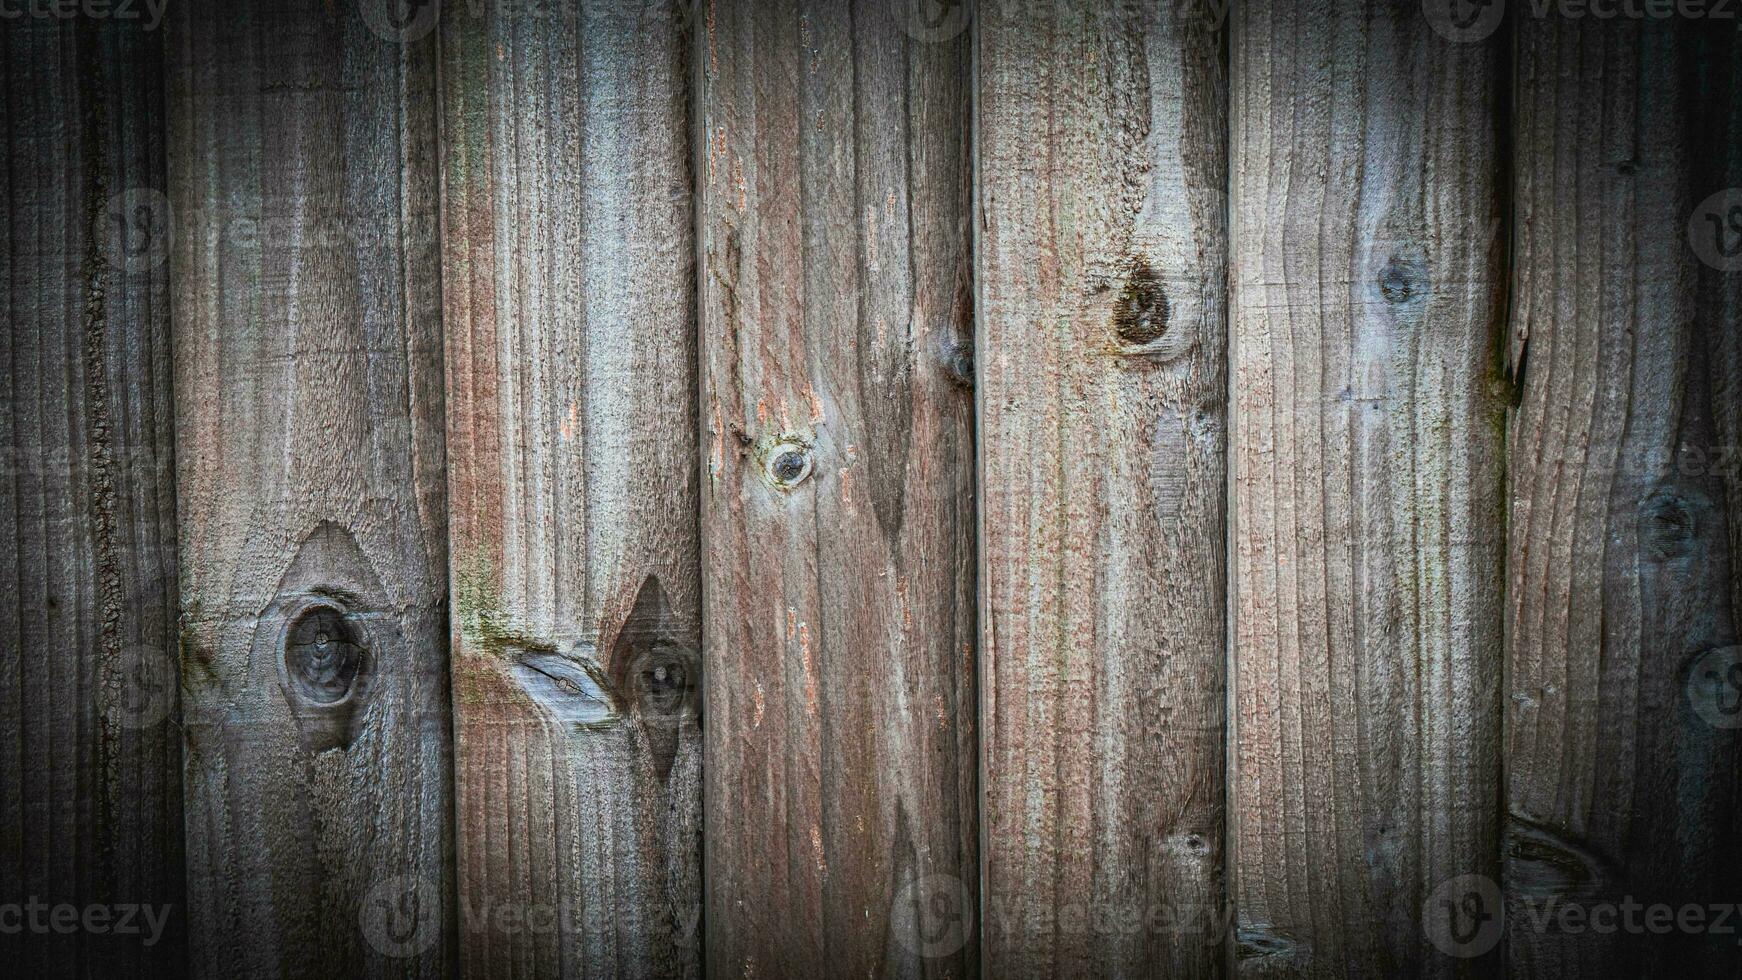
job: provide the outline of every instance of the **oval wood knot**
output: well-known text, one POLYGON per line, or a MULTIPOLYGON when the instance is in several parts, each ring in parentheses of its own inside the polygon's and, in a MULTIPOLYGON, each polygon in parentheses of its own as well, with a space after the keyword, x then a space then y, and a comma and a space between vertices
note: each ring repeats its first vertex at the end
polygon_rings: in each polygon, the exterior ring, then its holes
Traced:
POLYGON ((360 725, 371 665, 367 635, 358 615, 339 604, 342 600, 324 596, 292 605, 283 627, 280 643, 281 678, 289 708, 297 721, 302 745, 311 752, 349 748, 360 725))
POLYGON ((548 719, 571 731, 589 731, 611 728, 618 720, 618 711, 607 680, 597 663, 592 650, 584 644, 576 644, 571 655, 566 656, 550 650, 523 649, 511 667, 513 675, 527 695, 543 709, 548 719))
POLYGON ((291 625, 287 642, 286 666, 298 696, 317 704, 334 704, 345 700, 363 666, 364 651, 357 641, 356 635, 341 612, 331 607, 318 606, 307 611, 291 625))
POLYGON ((1564 831, 1513 812, 1507 816, 1503 831, 1503 855, 1509 888, 1508 901, 1520 898, 1589 899, 1604 896, 1609 890, 1612 877, 1608 863, 1585 844, 1564 831))
POLYGON ((946 374, 953 383, 965 388, 971 388, 974 384, 974 349, 971 342, 956 341, 948 345, 943 356, 943 363, 946 374))
POLYGON ((1694 488, 1676 485, 1665 485, 1659 487, 1640 502, 1639 509, 1639 532, 1650 556, 1661 561, 1685 557, 1694 550, 1701 528, 1700 513, 1709 505, 1702 494, 1694 488))
POLYGON ((1428 287, 1426 270, 1420 261, 1402 256, 1392 256, 1380 272, 1377 283, 1380 292, 1386 302, 1395 305, 1407 304, 1424 296, 1428 287))
POLYGON ((1171 309, 1160 279, 1146 261, 1139 259, 1135 263, 1115 307, 1113 316, 1115 331, 1123 343, 1130 345, 1145 345, 1162 336, 1168 328, 1171 309))

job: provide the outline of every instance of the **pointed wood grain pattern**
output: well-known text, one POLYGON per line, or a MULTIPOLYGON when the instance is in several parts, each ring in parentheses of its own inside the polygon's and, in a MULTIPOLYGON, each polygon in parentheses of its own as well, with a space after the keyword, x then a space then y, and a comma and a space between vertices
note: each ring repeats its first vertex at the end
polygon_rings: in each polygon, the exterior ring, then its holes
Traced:
POLYGON ((969 391, 967 40, 959 31, 934 33, 893 0, 712 0, 698 39, 701 158, 698 164, 702 309, 703 546, 706 686, 707 960, 713 976, 972 977, 978 973, 974 643, 972 412, 969 391))
POLYGON ((167 39, 175 363, 191 957, 196 973, 212 976, 447 976, 452 960, 453 889, 446 628, 446 539, 437 218, 435 40, 403 44, 368 22, 360 5, 210 3, 172 4, 167 39))
POLYGON ((982 474, 982 708, 986 789, 985 920, 988 976, 1218 976, 1224 931, 1223 849, 1226 389, 1226 75, 1219 24, 1193 5, 1071 2, 979 5, 977 32, 979 397, 982 474))
POLYGON ((462 973, 474 977, 676 977, 699 975, 700 883, 699 573, 694 268, 686 96, 687 17, 681 5, 589 2, 538 11, 495 6, 449 9, 442 23, 444 230, 443 286, 447 368, 462 973))
POLYGON ((1501 133, 1503 32, 1478 43, 1457 43, 1437 33, 1416 4, 1255 2, 1235 5, 1232 48, 1234 713, 1231 857, 1239 922, 1234 962, 1244 976, 1492 976, 1498 961, 1498 787, 1504 538, 1502 316, 1504 302, 1501 133), (1467 874, 1487 881, 1487 948, 1442 939, 1444 901, 1464 899, 1467 874))
POLYGON ((1736 936, 1715 931, 1717 915, 1701 907, 1694 930, 1680 924, 1685 904, 1734 903, 1742 864, 1742 665, 1738 628, 1742 519, 1742 192, 1742 168, 1742 38, 1728 21, 1613 23, 1549 20, 1521 25, 1514 156, 1517 180, 1511 370, 1522 388, 1511 426, 1506 878, 1510 969, 1514 976, 1728 976, 1737 972, 1736 936), (1656 903, 1671 909, 1668 927, 1639 908, 1656 903))
POLYGON ((1 242, 0 370, 0 753, 0 902, 71 908, 92 930, 66 936, 60 913, 26 906, 0 920, 0 959, 16 975, 45 977, 180 976, 185 949, 180 756, 175 663, 175 545, 162 124, 162 60, 158 37, 137 24, 33 18, 7 22, 0 36, 0 176, 6 232, 1 242), (102 918, 83 918, 94 904, 102 918))

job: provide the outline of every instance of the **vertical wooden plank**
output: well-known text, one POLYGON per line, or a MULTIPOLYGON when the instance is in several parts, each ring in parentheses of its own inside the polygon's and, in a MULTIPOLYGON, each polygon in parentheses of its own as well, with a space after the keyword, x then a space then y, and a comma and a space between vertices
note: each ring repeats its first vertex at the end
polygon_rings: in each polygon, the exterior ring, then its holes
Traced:
POLYGON ((972 976, 976 974, 977 804, 974 724, 972 459, 967 238, 967 39, 957 30, 934 31, 893 0, 713 0, 699 41, 703 528, 708 965, 714 976, 972 976))
POLYGON ((1314 2, 1237 4, 1232 43, 1234 646, 1233 864, 1239 921, 1235 958, 1242 975, 1339 976, 1489 975, 1497 968, 1499 716, 1502 622, 1504 380, 1501 371, 1502 272, 1499 39, 1456 41, 1414 4, 1314 2), (1443 904, 1483 882, 1490 904, 1475 942, 1463 943, 1467 921, 1448 926, 1443 904))
POLYGON ((1596 22, 1549 19, 1524 23, 1518 45, 1514 291, 1511 363, 1522 390, 1511 429, 1506 879, 1510 969, 1517 976, 1716 976, 1736 973, 1736 938, 1708 903, 1734 903, 1742 860, 1734 844, 1742 825, 1742 658, 1737 622, 1742 505, 1742 189, 1742 41, 1729 21, 1596 22))
POLYGON ((0 923, 0 955, 20 976, 179 976, 184 955, 180 734, 176 728, 174 515, 160 43, 142 24, 37 18, 9 22, 0 34, 0 173, 7 228, 0 250, 3 279, 0 400, 0 732, 4 753, 0 818, 0 902, 17 906, 0 923), (65 934, 65 908, 74 909, 77 933, 65 934))
POLYGON ((1223 909, 1226 393, 1226 79, 1220 23, 1195 4, 1070 2, 981 5, 978 12, 978 263, 983 595, 981 640, 985 777, 987 967, 994 976, 1203 976, 1221 973, 1223 909))
POLYGON ((442 25, 445 327, 448 389, 462 967, 467 976, 696 976, 699 971, 700 890, 699 567, 694 264, 686 108, 686 19, 681 5, 590 1, 543 10, 450 7, 442 25))
POLYGON ((171 279, 176 320, 175 357, 191 959, 198 973, 225 976, 442 976, 452 957, 450 745, 444 618, 446 551, 435 151, 435 40, 401 44, 364 5, 232 4, 213 1, 173 4, 169 28, 170 202, 177 220, 171 279))

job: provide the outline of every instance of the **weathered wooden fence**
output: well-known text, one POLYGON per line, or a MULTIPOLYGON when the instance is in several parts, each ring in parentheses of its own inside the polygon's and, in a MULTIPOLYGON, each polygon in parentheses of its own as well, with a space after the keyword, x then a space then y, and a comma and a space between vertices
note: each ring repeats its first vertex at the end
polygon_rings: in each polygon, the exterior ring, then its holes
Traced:
POLYGON ((1718 5, 1342 0, 308 0, 0 9, 5 271, 0 480, 0 944, 34 976, 807 977, 1742 975, 1742 573, 1742 33, 1718 5))

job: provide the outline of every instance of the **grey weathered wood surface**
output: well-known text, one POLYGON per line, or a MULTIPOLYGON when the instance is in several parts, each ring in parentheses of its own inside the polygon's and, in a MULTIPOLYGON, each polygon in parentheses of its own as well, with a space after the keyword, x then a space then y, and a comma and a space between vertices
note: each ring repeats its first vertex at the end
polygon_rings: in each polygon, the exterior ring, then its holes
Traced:
POLYGON ((448 400, 461 964, 465 976, 696 977, 700 967, 700 858, 699 600, 694 265, 686 105, 688 24, 682 5, 586 2, 548 11, 450 8, 442 23, 445 326, 448 400))
MULTIPOLYGON (((163 192, 162 59, 151 37, 133 26, 40 19, 9 22, 0 34, 4 100, 0 105, 0 168, 7 232, 1 243, 0 358, 0 567, 0 809, 0 901, 74 906, 152 904, 163 932, 131 914, 140 935, 40 935, 10 918, 0 939, 0 956, 18 976, 178 976, 184 952, 180 733, 176 726, 174 501, 164 212, 148 192, 163 192)), ((123 926, 119 908, 105 930, 123 926)))
POLYGON ((1455 44, 1434 33, 1416 5, 1256 2, 1235 5, 1232 54, 1232 235, 1234 739, 1230 793, 1238 971, 1244 975, 1365 976, 1491 974, 1499 956, 1450 957, 1428 942, 1423 908, 1438 909, 1436 888, 1466 873, 1498 879, 1498 750, 1502 641, 1504 383, 1500 345, 1504 292, 1500 113, 1503 34, 1485 43, 1455 44))
POLYGON ((172 255, 191 963, 205 976, 446 976, 454 955, 449 719, 445 619, 446 526, 437 213, 435 39, 400 44, 368 28, 357 6, 211 2, 172 4, 167 30, 169 184, 176 234, 172 255))
POLYGON ((1594 908, 1731 902, 1742 873, 1742 267, 1742 189, 1741 105, 1742 39, 1725 20, 1606 21, 1513 11, 1518 33, 1460 45, 1433 31, 1434 4, 1271 0, 1181 2, 846 0, 593 0, 540 4, 265 3, 188 2, 155 34, 123 20, 8 17, 0 28, 0 183, 6 188, 0 450, 0 957, 41 975, 370 976, 1062 976, 1733 975, 1734 933, 1593 929, 1594 908), (162 938, 6 934, 7 902, 171 906, 162 938))
MULTIPOLYGON (((1742 531, 1742 326, 1742 276, 1703 265, 1689 236, 1714 234, 1695 211, 1709 194, 1742 184, 1742 41, 1728 22, 1625 24, 1545 21, 1521 26, 1516 103, 1516 244, 1510 365, 1522 388, 1511 429, 1506 871, 1511 969, 1518 976, 1734 976, 1738 956, 1734 935, 1566 930, 1558 906, 1596 907, 1631 897, 1641 903, 1733 902, 1742 862, 1734 843, 1742 829, 1742 730, 1714 726, 1689 697, 1742 698, 1737 661, 1738 541, 1742 531)), ((1742 222, 1720 210, 1726 244, 1742 245, 1742 222)))
POLYGON ((707 857, 707 961, 714 976, 975 976, 979 965, 972 904, 977 890, 972 432, 968 230, 968 46, 960 31, 929 32, 898 2, 786 2, 710 3, 698 31, 703 540, 707 857))
POLYGON ((982 627, 980 637, 985 785, 986 964, 989 976, 1216 975, 1222 961, 1226 408, 1226 76, 1219 24, 1192 5, 1073 3, 981 6, 978 12, 978 388, 981 465, 982 627))

